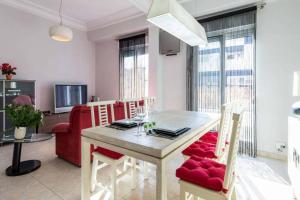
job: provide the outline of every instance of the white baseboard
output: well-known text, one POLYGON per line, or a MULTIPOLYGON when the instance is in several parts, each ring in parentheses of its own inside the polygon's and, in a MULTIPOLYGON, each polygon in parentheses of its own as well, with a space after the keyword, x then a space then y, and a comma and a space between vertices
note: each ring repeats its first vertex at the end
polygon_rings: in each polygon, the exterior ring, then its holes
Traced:
POLYGON ((263 157, 274 159, 278 160, 287 161, 287 155, 283 154, 281 154, 270 152, 262 151, 258 151, 257 154, 258 156, 263 157))

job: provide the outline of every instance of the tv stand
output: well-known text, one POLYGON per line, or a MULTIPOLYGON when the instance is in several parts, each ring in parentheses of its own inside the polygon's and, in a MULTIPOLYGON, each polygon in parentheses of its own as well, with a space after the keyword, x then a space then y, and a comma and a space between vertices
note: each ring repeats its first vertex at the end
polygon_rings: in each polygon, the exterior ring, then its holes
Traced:
POLYGON ((44 115, 43 124, 44 125, 40 126, 39 131, 40 133, 44 133, 51 132, 54 125, 56 125, 58 123, 67 123, 69 122, 69 118, 70 112, 62 113, 54 113, 44 112, 44 115))

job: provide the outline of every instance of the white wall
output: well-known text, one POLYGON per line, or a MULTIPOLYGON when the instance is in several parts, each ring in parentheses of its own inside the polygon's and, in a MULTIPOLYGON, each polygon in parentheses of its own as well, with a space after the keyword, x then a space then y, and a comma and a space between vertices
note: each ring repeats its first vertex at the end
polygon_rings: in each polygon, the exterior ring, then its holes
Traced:
POLYGON ((186 110, 186 44, 182 42, 181 45, 181 50, 179 54, 175 56, 162 56, 162 82, 160 86, 162 89, 162 108, 166 110, 186 110))
POLYGON ((257 111, 258 150, 272 152, 276 152, 275 143, 279 141, 287 142, 288 132, 287 123, 288 115, 291 111, 291 105, 296 99, 292 97, 292 87, 293 71, 300 71, 300 66, 299 57, 300 53, 299 49, 300 45, 300 11, 299 13, 300 4, 300 0, 274 0, 267 3, 266 7, 262 10, 258 11, 257 24, 257 111))
POLYGON ((106 100, 119 99, 119 60, 118 41, 112 39, 112 40, 105 41, 97 44, 96 47, 96 83, 96 95, 102 100, 106 100))
POLYGON ((149 28, 149 81, 150 85, 149 92, 149 96, 156 96, 156 105, 157 109, 162 110, 185 110, 186 106, 186 89, 185 85, 186 79, 186 72, 185 68, 186 64, 186 45, 183 43, 181 43, 181 51, 178 55, 172 56, 165 56, 159 54, 159 29, 151 25, 149 28))
POLYGON ((159 47, 159 31, 158 27, 150 26, 148 30, 149 38, 148 37, 149 45, 148 49, 149 55, 149 96, 157 97, 156 98, 156 109, 162 109, 162 103, 163 101, 162 96, 163 92, 162 87, 160 87, 162 84, 162 67, 163 69, 161 56, 158 51, 159 47))
POLYGON ((70 43, 61 43, 51 40, 48 35, 49 26, 53 25, 54 23, 41 18, 4 5, 0 4, 0 25, 1 29, 0 34, 0 63, 8 62, 18 67, 16 79, 23 79, 36 80, 36 87, 37 91, 36 98, 37 107, 42 110, 48 110, 52 109, 53 101, 53 84, 59 82, 75 82, 88 84, 89 92, 90 95, 95 93, 95 45, 87 40, 86 33, 74 30, 74 40, 70 43))

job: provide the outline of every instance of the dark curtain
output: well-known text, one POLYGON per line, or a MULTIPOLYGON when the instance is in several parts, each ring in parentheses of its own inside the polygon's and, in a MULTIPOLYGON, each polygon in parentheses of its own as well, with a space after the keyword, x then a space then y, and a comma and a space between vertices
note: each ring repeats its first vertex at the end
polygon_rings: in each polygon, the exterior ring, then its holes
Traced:
POLYGON ((187 78, 187 98, 186 103, 187 101, 187 110, 190 111, 198 111, 198 64, 198 47, 192 47, 188 45, 187 46, 187 65, 186 63, 187 69, 187 74, 186 72, 187 78))

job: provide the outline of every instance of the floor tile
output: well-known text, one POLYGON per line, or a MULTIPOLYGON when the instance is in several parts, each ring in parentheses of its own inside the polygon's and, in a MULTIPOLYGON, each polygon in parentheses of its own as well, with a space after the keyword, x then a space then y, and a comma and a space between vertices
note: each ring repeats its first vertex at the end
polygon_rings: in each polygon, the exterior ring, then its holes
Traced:
MULTIPOLYGON (((55 138, 48 141, 23 145, 22 154, 22 160, 31 159, 37 159, 42 161, 42 167, 34 172, 29 174, 17 177, 9 177, 5 175, 5 169, 11 164, 13 145, 7 145, 0 148, 0 200, 80 200, 80 180, 80 168, 56 157, 55 152, 55 138)), ((238 177, 237 184, 238 200, 292 200, 292 193, 287 173, 287 168, 286 163, 275 160, 263 158, 258 158, 254 159, 242 156, 238 157, 238 177)), ((143 173, 139 170, 137 178, 137 186, 133 191, 130 186, 131 180, 130 171, 118 181, 118 193, 117 198, 121 200, 151 200, 155 199, 156 191, 156 167, 149 163, 149 179, 144 181, 143 173)), ((175 176, 175 171, 183 162, 183 157, 179 155, 167 164, 168 199, 174 200, 179 199, 179 186, 177 178, 175 176)), ((98 179, 105 185, 110 185, 110 168, 107 167, 98 173, 98 179)))

